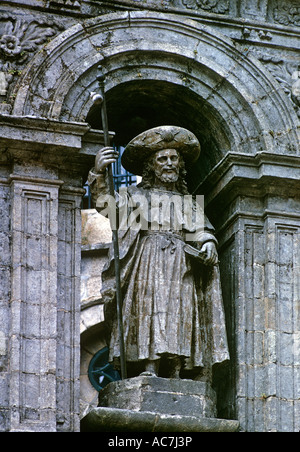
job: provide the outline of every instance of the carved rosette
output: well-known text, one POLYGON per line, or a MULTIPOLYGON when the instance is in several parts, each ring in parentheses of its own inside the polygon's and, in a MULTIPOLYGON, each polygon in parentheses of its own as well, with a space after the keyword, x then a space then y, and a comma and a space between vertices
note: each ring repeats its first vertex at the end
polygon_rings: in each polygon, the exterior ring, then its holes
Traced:
POLYGON ((36 19, 29 21, 22 17, 16 16, 11 16, 4 14, 0 19, 0 96, 6 96, 9 85, 13 80, 14 76, 19 75, 24 65, 27 61, 30 55, 39 50, 39 48, 63 29, 60 25, 48 20, 48 21, 36 19))

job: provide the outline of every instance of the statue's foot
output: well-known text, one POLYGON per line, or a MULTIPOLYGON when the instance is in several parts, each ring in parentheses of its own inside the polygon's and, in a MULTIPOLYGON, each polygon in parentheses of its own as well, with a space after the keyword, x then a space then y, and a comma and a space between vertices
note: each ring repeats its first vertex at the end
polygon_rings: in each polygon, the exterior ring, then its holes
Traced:
POLYGON ((180 370, 182 369, 178 368, 180 369, 177 369, 173 371, 172 372, 171 374, 170 372, 170 378, 173 379, 180 379, 180 370))
POLYGON ((156 376, 158 375, 154 372, 148 371, 147 371, 148 370, 144 371, 141 373, 140 372, 140 376, 153 376, 151 377, 156 376))
POLYGON ((179 357, 174 357, 176 358, 171 358, 169 359, 171 371, 170 369, 170 378, 175 379, 180 379, 181 363, 181 361, 179 357))
POLYGON ((145 367, 145 371, 144 371, 139 375, 144 376, 156 376, 158 375, 159 361, 160 360, 151 361, 153 360, 148 360, 145 367))
POLYGON ((195 381, 201 381, 206 382, 211 384, 212 380, 212 372, 211 368, 199 368, 198 373, 194 378, 195 381))

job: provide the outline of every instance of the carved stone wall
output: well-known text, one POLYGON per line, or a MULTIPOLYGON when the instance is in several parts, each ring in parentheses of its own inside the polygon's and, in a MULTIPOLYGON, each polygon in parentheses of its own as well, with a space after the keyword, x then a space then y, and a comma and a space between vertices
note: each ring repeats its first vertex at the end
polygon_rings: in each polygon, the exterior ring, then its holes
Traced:
POLYGON ((50 431, 54 431, 56 426, 55 373, 50 371, 56 369, 56 344, 54 339, 56 332, 56 290, 57 280, 56 276, 57 258, 57 224, 55 220, 58 203, 58 185, 49 183, 47 179, 42 183, 36 183, 25 178, 20 175, 13 175, 11 179, 11 197, 13 201, 12 205, 11 226, 12 254, 13 258, 11 278, 11 316, 12 322, 10 334, 10 371, 11 375, 10 388, 10 404, 15 407, 20 407, 20 411, 12 417, 11 428, 17 430, 25 426, 30 429, 32 423, 40 422, 48 427, 50 431), (37 292, 42 294, 39 304, 37 300, 37 292))
POLYGON ((9 390, 10 380, 8 371, 10 363, 9 352, 8 350, 9 344, 8 340, 10 332, 10 310, 9 306, 10 296, 10 268, 11 264, 10 241, 10 219, 8 213, 10 210, 10 189, 7 180, 7 175, 1 166, 0 191, 0 233, 1 237, 0 270, 0 312, 1 318, 0 341, 0 401, 1 409, 0 420, 1 430, 7 430, 9 427, 8 417, 9 411, 9 390))
MULTIPOLYGON (((229 331, 236 332, 230 336, 231 359, 236 363, 231 372, 228 388, 221 388, 228 393, 228 403, 222 407, 227 414, 237 416, 246 431, 296 431, 299 426, 299 377, 300 373, 299 360, 299 244, 299 165, 295 159, 283 159, 281 167, 278 161, 273 169, 269 158, 265 156, 262 161, 254 160, 247 163, 248 170, 241 170, 242 160, 232 162, 235 171, 245 174, 242 179, 231 177, 219 199, 210 206, 210 215, 219 226, 221 271, 224 276, 223 291, 229 331), (259 184, 253 174, 260 167, 259 184), (219 204, 223 202, 223 208, 220 213, 219 204), (233 386, 237 390, 232 392, 233 386), (217 213, 221 214, 217 219, 217 213)), ((224 182, 228 166, 224 165, 220 173, 220 183, 224 182)))
MULTIPOLYGON (((95 1, 81 0, 18 0, 18 5, 12 0, 0 6, 0 313, 0 429, 6 431, 76 431, 79 427, 79 329, 81 324, 84 366, 103 341, 101 299, 83 300, 80 325, 80 205, 83 183, 101 139, 101 133, 90 133, 85 121, 99 128, 99 110, 92 108, 89 92, 97 90, 96 75, 98 63, 103 63, 106 75, 109 124, 121 141, 135 135, 141 117, 146 128, 154 118, 160 123, 172 122, 191 128, 199 138, 202 146, 201 157, 191 176, 191 187, 197 193, 205 194, 207 213, 218 233, 226 317, 231 357, 231 367, 218 388, 218 416, 238 419, 243 431, 299 431, 299 331, 299 154, 299 26, 300 8, 295 0, 142 0, 95 1)), ((91 276, 91 263, 96 257, 103 260, 103 249, 83 249, 82 284, 91 276)), ((87 390, 82 396, 82 413, 91 401, 87 390)), ((90 383, 83 369, 82 388, 90 383)))
MULTIPOLYGON (((233 273, 239 281, 236 295, 236 327, 239 331, 237 335, 239 342, 236 346, 238 351, 239 369, 237 385, 237 406, 240 419, 246 431, 297 431, 299 424, 299 321, 297 313, 299 282, 299 220, 290 221, 290 213, 276 217, 271 215, 263 220, 242 215, 236 228, 244 229, 243 232, 236 230, 231 258, 238 262, 233 273)), ((226 247, 223 252, 229 253, 226 247)), ((225 267, 224 274, 228 274, 225 267)))
POLYGON ((252 51, 273 74, 277 73, 276 78, 283 86, 287 94, 294 101, 296 112, 299 108, 299 97, 297 93, 299 89, 298 64, 298 48, 299 6, 294 1, 268 0, 259 1, 255 0, 167 0, 163 2, 155 0, 120 0, 116 2, 107 1, 90 2, 86 0, 74 1, 59 0, 55 1, 43 0, 22 0, 18 3, 25 5, 17 9, 13 7, 13 1, 7 2, 7 6, 0 6, 0 111, 10 112, 15 94, 13 88, 33 54, 39 52, 43 52, 46 44, 61 32, 73 25, 80 23, 86 18, 120 10, 131 10, 148 9, 152 11, 176 13, 192 18, 202 23, 213 24, 213 27, 244 46, 246 52, 252 51), (280 46, 285 51, 277 51, 280 46))
MULTIPOLYGON (((1 136, 0 140, 1 172, 0 194, 1 206, 1 278, 0 304, 1 310, 1 407, 1 431, 79 431, 80 301, 81 219, 82 179, 93 161, 89 153, 91 148, 87 141, 89 127, 85 125, 47 122, 32 118, 1 116, 1 136)), ((98 144, 102 141, 102 135, 98 133, 98 144)))
POLYGON ((9 86, 20 76, 25 65, 35 53, 41 49, 42 45, 50 41, 53 37, 64 29, 63 25, 54 21, 49 18, 41 17, 41 18, 23 14, 5 13, 1 13, 0 20, 0 95, 2 99, 6 98, 9 91, 9 86))

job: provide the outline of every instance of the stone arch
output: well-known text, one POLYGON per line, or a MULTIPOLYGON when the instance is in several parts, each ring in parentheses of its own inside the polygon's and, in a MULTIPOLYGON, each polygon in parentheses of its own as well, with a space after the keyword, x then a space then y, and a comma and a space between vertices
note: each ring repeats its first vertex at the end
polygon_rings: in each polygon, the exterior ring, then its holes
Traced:
MULTIPOLYGON (((114 13, 87 20, 65 31, 44 48, 27 67, 14 93, 15 101, 13 113, 17 115, 31 115, 66 121, 85 121, 88 116, 92 119, 98 112, 93 111, 89 93, 97 90, 96 74, 98 63, 102 64, 105 70, 108 104, 117 115, 119 105, 120 118, 126 117, 125 105, 130 94, 133 103, 134 92, 143 93, 148 99, 155 97, 169 103, 170 110, 174 113, 177 105, 191 109, 190 126, 203 142, 207 141, 206 160, 210 162, 205 169, 206 174, 230 151, 235 153, 253 155, 261 151, 282 154, 299 154, 299 143, 296 116, 290 101, 273 78, 258 61, 229 39, 200 23, 169 14, 142 11, 114 13), (208 123, 214 142, 203 131, 208 123), (158 87, 156 94, 154 86, 158 87)), ((184 120, 185 114, 169 116, 170 120, 184 120)))

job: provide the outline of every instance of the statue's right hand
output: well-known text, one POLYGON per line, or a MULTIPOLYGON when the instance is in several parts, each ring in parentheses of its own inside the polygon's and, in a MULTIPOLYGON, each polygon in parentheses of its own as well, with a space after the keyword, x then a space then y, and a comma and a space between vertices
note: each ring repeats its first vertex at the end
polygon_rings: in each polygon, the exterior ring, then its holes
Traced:
POLYGON ((95 169, 96 173, 99 173, 104 172, 108 165, 112 163, 116 162, 117 158, 118 158, 119 154, 113 147, 105 147, 98 151, 98 152, 95 159, 95 169))

